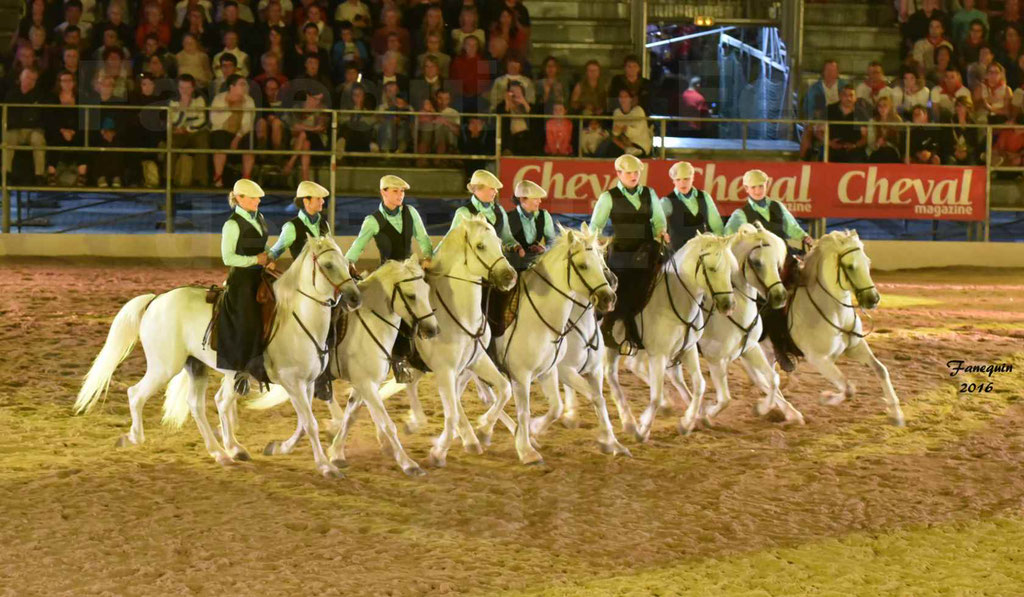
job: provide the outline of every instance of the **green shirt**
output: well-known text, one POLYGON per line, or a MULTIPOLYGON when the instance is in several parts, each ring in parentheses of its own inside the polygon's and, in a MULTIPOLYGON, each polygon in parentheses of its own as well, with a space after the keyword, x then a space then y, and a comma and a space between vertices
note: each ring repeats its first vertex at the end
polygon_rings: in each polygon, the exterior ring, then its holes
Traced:
MULTIPOLYGON (((239 224, 229 217, 222 227, 221 255, 224 265, 230 267, 250 267, 258 264, 257 256, 244 256, 236 254, 236 247, 240 233, 239 224)), ((256 214, 252 214, 241 207, 236 205, 234 212, 253 225, 258 231, 263 232, 262 228, 256 218, 256 214)))
MULTIPOLYGON (((786 240, 794 239, 799 240, 808 235, 802 228, 783 203, 771 199, 767 199, 764 207, 759 206, 756 202, 748 198, 748 204, 767 221, 770 221, 770 205, 777 202, 781 208, 784 222, 783 223, 786 240)), ((733 212, 725 226, 725 234, 734 234, 747 220, 742 208, 739 208, 733 212)))
MULTIPOLYGON (((496 202, 487 203, 483 203, 474 196, 469 200, 476 208, 493 226, 499 217, 505 222, 500 237, 505 249, 520 247, 519 244, 512 235, 508 225, 507 216, 504 210, 499 207, 496 208, 496 202)), ((469 218, 473 215, 465 205, 456 210, 449 232, 458 226, 463 219, 469 218)))
MULTIPOLYGON (((271 258, 276 260, 281 255, 292 245, 296 237, 296 231, 292 222, 288 221, 284 225, 277 241, 269 251, 271 258)), ((304 209, 300 209, 298 217, 303 223, 307 229, 308 235, 318 239, 320 235, 319 226, 321 216, 318 214, 314 220, 310 220, 309 215, 304 209)))
MULTIPOLYGON (((529 245, 535 244, 538 240, 536 226, 537 219, 541 217, 540 211, 536 212, 531 219, 521 205, 516 208, 522 225, 523 235, 529 245)), ((552 243, 556 237, 554 227, 553 218, 548 214, 544 221, 543 238, 547 244, 552 243)))
MULTIPOLYGON (((367 243, 379 233, 379 226, 376 219, 373 215, 368 215, 364 220, 357 238, 346 254, 346 259, 351 263, 355 263, 359 258, 364 250, 367 243)), ((410 214, 414 228, 413 236, 418 244, 424 257, 429 259, 433 254, 433 247, 424 226, 420 215, 414 207, 409 206, 410 214)), ((385 218, 400 234, 403 230, 401 209, 394 215, 388 214, 383 204, 380 204, 378 210, 385 218)))
POLYGON ((699 196, 703 196, 706 208, 708 225, 712 233, 720 236, 724 234, 724 226, 716 205, 710 195, 706 193, 701 193, 697 188, 691 188, 690 192, 684 195, 675 190, 668 196, 661 200, 663 212, 665 216, 666 220, 672 215, 673 209, 673 202, 671 198, 673 195, 682 201, 682 202, 692 215, 697 215, 698 211, 698 206, 697 201, 699 196))
MULTIPOLYGON (((590 224, 590 229, 601 233, 608 222, 613 205, 613 201, 609 191, 605 191, 600 196, 595 205, 590 224)), ((666 217, 660 200, 651 201, 651 225, 655 238, 666 230, 666 217)), ((632 191, 628 189, 620 182, 616 185, 633 207, 639 210, 640 204, 639 190, 648 188, 638 184, 632 191)))

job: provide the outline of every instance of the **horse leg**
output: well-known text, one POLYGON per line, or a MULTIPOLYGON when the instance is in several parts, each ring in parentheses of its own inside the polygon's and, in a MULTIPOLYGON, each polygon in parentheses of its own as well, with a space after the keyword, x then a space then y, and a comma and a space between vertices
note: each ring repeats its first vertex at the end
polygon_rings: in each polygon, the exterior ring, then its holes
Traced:
POLYGON ((163 368, 155 368, 149 367, 147 362, 147 369, 143 378, 136 384, 128 389, 127 393, 132 422, 129 432, 118 439, 116 443, 116 447, 122 447, 128 444, 140 445, 145 442, 143 416, 143 409, 148 399, 166 385, 176 372, 168 372, 163 368))
POLYGON ((629 407, 628 402, 621 386, 618 369, 618 364, 620 357, 616 351, 612 350, 607 350, 605 354, 605 364, 607 367, 607 376, 612 392, 624 434, 638 436, 636 421, 629 407))
POLYGON ((649 373, 649 404, 640 417, 640 425, 637 435, 638 442, 646 442, 649 438, 658 408, 661 403, 664 388, 665 356, 648 353, 649 373))
POLYGON ((779 377, 775 370, 769 365, 764 353, 759 345, 754 345, 741 355, 740 362, 752 382, 764 393, 764 397, 755 408, 757 416, 765 416, 774 408, 778 408, 784 414, 786 423, 805 424, 804 417, 790 402, 786 400, 779 388, 779 377))
POLYGON ((444 370, 436 372, 436 380, 444 414, 444 420, 441 434, 436 438, 430 451, 429 460, 431 466, 444 467, 446 463, 446 457, 455 433, 457 419, 454 406, 456 385, 455 372, 449 368, 444 370))
POLYGON ((677 362, 667 370, 667 377, 678 395, 678 399, 675 404, 681 413, 685 411, 692 399, 689 389, 686 386, 685 378, 683 371, 682 364, 677 362))
POLYGON ((340 431, 342 418, 343 419, 344 413, 337 401, 333 396, 327 403, 328 410, 331 416, 330 420, 326 424, 326 429, 329 435, 334 436, 340 431))
POLYGON ((230 457, 238 461, 247 461, 251 460, 249 453, 237 440, 235 434, 237 422, 236 410, 237 396, 234 392, 232 384, 228 384, 223 382, 215 396, 215 402, 218 412, 220 424, 222 445, 230 457))
POLYGON ((821 404, 832 406, 838 405, 853 394, 852 387, 848 384, 845 376, 830 357, 824 355, 806 354, 807 361, 824 377, 835 386, 838 391, 834 392, 826 390, 821 392, 819 400, 821 404))
POLYGON ((354 388, 350 390, 346 403, 346 407, 343 413, 338 419, 338 427, 337 432, 333 434, 331 444, 328 448, 327 454, 332 464, 341 468, 347 466, 347 462, 344 449, 347 438, 363 404, 358 393, 354 388))
POLYGON ((639 356, 644 353, 638 353, 634 356, 629 356, 624 358, 624 364, 629 371, 646 385, 650 383, 648 372, 643 369, 643 361, 639 356))
POLYGON ((216 437, 214 432, 209 423, 206 413, 206 390, 208 379, 208 372, 204 368, 197 368, 187 367, 190 378, 190 389, 188 399, 190 411, 202 437, 208 453, 221 465, 228 465, 234 462, 231 456, 221 446, 216 437))
POLYGON ((414 369, 412 381, 406 386, 409 399, 409 409, 404 420, 405 431, 410 434, 415 434, 422 430, 426 425, 427 421, 427 417, 423 409, 422 405, 418 392, 418 383, 424 374, 414 369))
POLYGON ((563 406, 559 390, 557 369, 553 368, 551 370, 540 376, 537 379, 541 386, 541 390, 548 399, 549 403, 549 409, 544 415, 531 419, 531 435, 535 436, 543 434, 562 414, 563 406))
POLYGON ((494 424, 499 420, 508 429, 511 434, 515 435, 516 423, 504 411, 504 407, 512 396, 512 390, 509 381, 498 369, 490 358, 480 357, 470 367, 479 380, 487 386, 482 389, 491 394, 491 402, 487 412, 478 419, 477 437, 485 445, 489 445, 492 438, 494 424), (493 412, 495 418, 490 420, 487 416, 493 412))
POLYGON ((411 476, 421 476, 425 474, 421 467, 409 457, 401 444, 397 435, 397 429, 387 412, 375 384, 368 382, 364 382, 358 386, 357 394, 362 397, 370 412, 371 417, 382 435, 386 438, 391 445, 391 451, 396 461, 406 475, 411 476))
POLYGON ((579 390, 579 392, 590 400, 598 420, 598 443, 602 452, 606 454, 631 456, 631 452, 616 439, 603 394, 603 376, 600 370, 594 371, 586 375, 581 375, 574 370, 564 371, 564 380, 569 391, 579 390))
POLYGON ((712 424, 711 420, 727 407, 731 399, 728 383, 727 374, 727 360, 709 359, 708 364, 710 376, 715 390, 715 402, 706 406, 702 413, 705 424, 710 427, 712 424))
POLYGON ((706 383, 701 373, 700 369, 698 353, 695 345, 683 352, 682 359, 687 372, 691 377, 693 385, 691 392, 692 398, 686 411, 676 427, 680 433, 685 435, 691 433, 696 426, 697 420, 702 411, 702 403, 706 387, 706 383))
POLYGON ((515 397, 517 421, 515 446, 521 463, 528 465, 543 464, 543 457, 533 446, 530 439, 530 390, 531 380, 529 374, 525 374, 525 379, 516 381, 513 377, 512 392, 515 397))
MULTIPOLYGON (((453 394, 452 405, 455 418, 454 424, 456 436, 461 439, 465 452, 482 455, 483 449, 462 404, 461 398, 470 380, 475 378, 473 373, 467 369, 457 376, 455 382, 455 390, 453 394)), ((489 394, 482 392, 483 384, 477 379, 477 387, 482 400, 485 404, 490 400, 489 394)))
POLYGON ((317 469, 323 476, 339 478, 343 476, 336 466, 328 460, 320 442, 318 422, 312 412, 312 402, 313 382, 289 380, 281 384, 289 394, 292 403, 304 431, 309 437, 317 469))
MULTIPOLYGON (((579 422, 577 410, 577 402, 575 390, 571 386, 566 383, 562 388, 564 399, 563 397, 564 410, 560 422, 566 428, 573 429, 579 427, 579 422)), ((560 372, 560 378, 564 375, 560 372)))
POLYGON ((858 338, 847 349, 845 354, 855 360, 872 368, 874 372, 881 382, 887 407, 887 413, 893 425, 902 426, 906 423, 898 398, 892 385, 889 373, 884 364, 874 355, 866 341, 858 338))

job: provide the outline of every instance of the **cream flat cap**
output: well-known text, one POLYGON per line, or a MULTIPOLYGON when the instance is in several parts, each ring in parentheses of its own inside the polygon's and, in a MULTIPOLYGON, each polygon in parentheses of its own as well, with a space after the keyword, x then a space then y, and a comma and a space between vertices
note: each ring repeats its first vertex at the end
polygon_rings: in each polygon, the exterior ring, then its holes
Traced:
POLYGON ((757 169, 746 171, 743 178, 743 185, 748 186, 757 186, 767 184, 769 180, 769 178, 767 174, 761 170, 757 169))
POLYGON ((467 183, 467 188, 471 193, 475 186, 482 186, 497 189, 503 188, 503 185, 497 177, 489 171, 483 169, 474 171, 468 184, 467 183))
POLYGON ((632 172, 641 172, 643 169, 643 162, 635 156, 630 154, 624 154, 615 159, 614 165, 615 171, 632 172))
POLYGON ((249 179, 242 178, 236 181, 232 189, 232 193, 237 196, 256 197, 263 197, 265 194, 262 188, 255 182, 249 179))
POLYGON ((315 182, 311 181, 302 181, 298 186, 296 192, 296 198, 313 197, 326 197, 330 194, 327 189, 315 182))
POLYGON ((406 181, 399 177, 394 175, 386 175, 380 178, 379 185, 380 191, 389 188, 396 188, 406 190, 410 188, 409 184, 406 181))
POLYGON ((547 197, 547 193, 543 187, 529 180, 522 180, 517 183, 514 189, 514 196, 522 199, 543 199, 547 197))
POLYGON ((692 177, 694 174, 694 169, 691 163, 685 161, 681 161, 676 163, 670 168, 669 173, 670 178, 675 179, 683 179, 692 177))

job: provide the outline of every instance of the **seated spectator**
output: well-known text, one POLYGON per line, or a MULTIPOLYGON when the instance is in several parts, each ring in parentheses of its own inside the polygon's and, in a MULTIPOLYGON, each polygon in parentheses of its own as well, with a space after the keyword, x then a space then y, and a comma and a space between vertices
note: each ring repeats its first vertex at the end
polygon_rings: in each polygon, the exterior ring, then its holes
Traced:
POLYGON ((282 71, 286 76, 290 76, 295 60, 295 46, 289 42, 286 32, 283 28, 276 27, 271 28, 267 36, 264 53, 274 54, 279 58, 282 71))
MULTIPOLYGON (((438 117, 432 101, 428 98, 423 98, 421 104, 415 104, 418 113, 415 118, 413 137, 415 141, 416 153, 423 154, 436 154, 438 123, 438 117)), ((417 167, 428 167, 428 159, 419 156, 415 161, 417 167)), ((435 159, 433 163, 438 165, 439 161, 435 159)))
POLYGON ((451 70, 451 80, 457 85, 461 84, 461 92, 463 104, 461 112, 474 113, 486 108, 482 106, 481 97, 484 90, 488 88, 490 81, 484 66, 484 61, 478 52, 479 48, 475 37, 467 37, 464 41, 462 52, 452 61, 451 70))
POLYGON ((1013 95, 1011 89, 1006 85, 1005 71, 1001 64, 995 63, 988 66, 986 80, 974 91, 975 120, 980 123, 1001 124, 1009 120, 1011 115, 1013 95))
POLYGON ((111 2, 107 4, 106 13, 107 17, 106 21, 100 24, 104 28, 114 28, 118 37, 121 42, 122 47, 129 47, 135 38, 135 32, 125 19, 125 6, 116 2, 111 2))
POLYGON ((371 143, 376 144, 373 133, 377 121, 364 111, 373 110, 373 106, 367 103, 367 95, 365 89, 357 83, 350 90, 350 104, 348 109, 362 111, 358 113, 347 113, 339 115, 339 129, 340 137, 338 141, 338 146, 347 152, 371 152, 371 143))
POLYGON ((590 60, 585 65, 583 78, 574 86, 570 99, 570 108, 573 113, 580 114, 600 115, 604 113, 608 95, 608 87, 603 79, 601 65, 595 60, 590 60))
POLYGON ((378 108, 381 115, 377 118, 376 135, 376 144, 371 144, 371 151, 387 153, 407 153, 411 146, 411 116, 398 116, 394 113, 402 113, 411 112, 409 105, 399 92, 398 84, 393 81, 388 81, 382 86, 383 96, 378 108))
POLYGON ((640 157, 649 156, 653 145, 653 137, 646 118, 646 114, 641 106, 637 105, 637 99, 630 88, 622 88, 619 92, 618 107, 613 113, 611 136, 605 142, 599 152, 603 157, 615 157, 627 153, 640 157))
POLYGON ((958 43, 967 38, 971 25, 976 21, 981 22, 987 37, 988 29, 988 15, 984 12, 976 8, 976 0, 959 0, 962 8, 953 15, 950 23, 953 41, 958 43))
POLYGON ((922 0, 920 9, 910 15, 901 28, 903 40, 904 51, 912 50, 915 43, 929 35, 932 19, 938 19, 943 25, 943 30, 948 29, 945 25, 948 21, 948 15, 940 9, 940 0, 922 0))
MULTIPOLYGON (((12 108, 8 108, 7 135, 5 142, 14 145, 32 147, 34 179, 30 182, 39 186, 46 184, 46 139, 44 127, 45 116, 42 110, 33 108, 12 108)), ((47 93, 38 85, 39 73, 34 65, 28 65, 19 70, 15 84, 8 87, 3 103, 14 104, 47 104, 47 93)), ((4 154, 5 160, 4 168, 9 174, 12 170, 13 159, 17 150, 9 150, 4 154)))
MULTIPOLYGON (((443 44, 448 38, 447 28, 444 21, 442 11, 439 5, 430 5, 426 10, 424 19, 422 24, 417 30, 414 35, 413 46, 416 54, 427 52, 426 41, 428 35, 436 35, 441 39, 443 44)), ((448 49, 445 45, 442 49, 448 49)))
POLYGON ((248 54, 239 47, 239 36, 237 32, 233 30, 226 30, 223 35, 223 49, 213 57, 214 71, 215 77, 222 78, 226 78, 220 71, 221 58, 229 54, 235 58, 236 72, 244 77, 250 76, 250 59, 248 54))
POLYGON ((573 155, 572 139, 573 133, 573 122, 564 116, 568 113, 563 102, 556 102, 552 108, 553 118, 546 119, 545 128, 545 154, 551 156, 568 156, 573 155))
MULTIPOLYGON (((942 145, 942 132, 932 127, 917 126, 911 127, 910 136, 910 154, 907 158, 907 163, 914 164, 920 164, 937 165, 941 163, 942 145)), ((929 123, 929 113, 926 106, 915 106, 912 111, 912 119, 915 124, 922 125, 929 123)))
POLYGON ((238 47, 248 54, 250 48, 259 46, 253 42, 252 33, 252 26, 241 18, 240 11, 240 6, 236 0, 228 0, 221 5, 221 10, 218 24, 216 28, 217 34, 217 39, 223 40, 225 31, 234 30, 238 35, 238 47))
MULTIPOLYGON (((286 116, 287 124, 291 130, 292 138, 292 150, 296 152, 309 151, 323 152, 327 150, 326 140, 329 127, 329 115, 321 110, 324 108, 323 100, 324 94, 299 91, 295 97, 296 106, 303 108, 303 112, 289 112, 286 116)), ((286 176, 291 173, 297 160, 301 162, 301 176, 303 180, 312 180, 311 167, 313 156, 306 154, 299 155, 295 152, 284 166, 283 172, 286 176)))
MULTIPOLYGON (((172 146, 176 149, 209 149, 209 140, 207 104, 202 95, 197 94, 197 81, 190 74, 179 74, 177 82, 177 98, 168 102, 172 131, 172 146)), ((208 154, 176 154, 172 170, 175 187, 189 188, 194 184, 204 188, 209 182, 208 154)))
POLYGON ((503 4, 505 9, 512 11, 516 18, 516 22, 520 27, 529 29, 532 25, 530 16, 528 10, 521 0, 504 0, 503 4))
POLYGON ((994 54, 991 48, 986 45, 979 49, 977 61, 967 65, 966 69, 967 77, 967 86, 971 89, 975 89, 982 84, 987 75, 988 66, 994 63, 994 54))
POLYGON ((135 47, 140 48, 144 46, 146 36, 150 34, 157 35, 161 45, 168 46, 171 42, 171 26, 163 20, 164 16, 159 5, 151 3, 146 5, 144 11, 145 21, 139 24, 136 30, 135 37, 135 47))
POLYGON ((275 111, 285 106, 282 100, 282 85, 275 78, 266 78, 262 85, 262 99, 260 107, 266 110, 261 111, 255 125, 255 134, 258 147, 262 149, 269 148, 275 150, 280 150, 284 149, 285 123, 283 119, 287 114, 275 111))
POLYGON ((276 81, 279 88, 287 84, 288 78, 281 72, 281 61, 279 56, 272 53, 265 53, 261 58, 261 73, 254 78, 254 82, 262 88, 264 84, 268 79, 272 79, 276 81))
POLYGON ((621 89, 628 89, 640 108, 645 112, 649 110, 650 86, 649 80, 640 76, 641 65, 638 56, 630 55, 625 58, 623 64, 625 74, 613 76, 609 89, 610 100, 619 103, 621 89))
MULTIPOLYGON (((495 140, 493 135, 488 129, 482 118, 474 116, 469 119, 459 143, 460 150, 463 155, 485 155, 492 156, 495 152, 495 140)), ((484 168, 488 160, 463 160, 463 168, 467 175, 477 169, 484 168)))
POLYGON ((79 81, 82 81, 85 76, 82 70, 79 50, 75 47, 65 47, 62 51, 62 65, 63 70, 67 70, 72 75, 76 82, 76 89, 79 81))
POLYGON ((535 103, 535 92, 533 81, 524 75, 522 69, 522 59, 511 53, 506 59, 504 65, 504 74, 500 76, 493 82, 490 93, 490 104, 493 110, 500 104, 505 97, 505 93, 509 85, 513 82, 517 82, 522 86, 525 99, 531 105, 535 103))
POLYGON ((382 65, 385 60, 394 60, 396 70, 399 74, 408 75, 409 71, 409 59, 401 52, 400 41, 398 35, 394 33, 390 33, 387 39, 387 49, 384 53, 377 55, 375 62, 375 70, 379 72, 382 70, 382 65))
POLYGON ((1024 162, 1021 157, 1024 150, 1024 118, 1019 117, 1014 128, 1000 130, 993 147, 993 154, 992 167, 1020 167, 1024 162))
POLYGON ((397 35, 399 39, 401 52, 405 55, 409 57, 412 46, 409 32, 399 24, 400 17, 400 13, 397 8, 390 6, 383 9, 381 16, 382 26, 375 31, 370 44, 371 51, 376 55, 380 55, 387 51, 387 43, 388 35, 393 33, 397 35))
POLYGON ((459 14, 459 28, 455 29, 451 32, 452 48, 461 51, 463 40, 468 36, 472 36, 477 38, 479 43, 477 47, 484 47, 486 40, 484 31, 478 25, 479 19, 476 9, 467 7, 462 9, 459 14))
POLYGON ((193 9, 200 10, 206 23, 212 22, 212 18, 213 6, 210 0, 179 0, 175 6, 174 28, 181 28, 186 21, 188 12, 193 9))
POLYGON ((1021 29, 1015 25, 1011 25, 1006 28, 1001 43, 998 48, 996 54, 996 61, 1008 68, 1015 68, 1019 57, 1023 54, 1021 29))
POLYGON ((356 39, 352 25, 346 22, 340 26, 339 37, 332 48, 331 57, 332 72, 337 80, 343 79, 346 67, 351 64, 355 65, 357 69, 361 70, 369 64, 369 54, 366 46, 361 39, 356 39))
POLYGON ((946 46, 952 51, 954 48, 953 44, 945 37, 945 32, 943 21, 938 18, 932 18, 929 23, 929 28, 927 36, 915 42, 911 53, 914 59, 924 66, 926 71, 931 69, 935 66, 936 56, 935 58, 936 49, 941 46, 946 46))
POLYGON ((423 75, 409 82, 410 99, 413 106, 422 106, 425 100, 430 100, 433 107, 433 99, 439 91, 445 87, 445 81, 440 75, 440 70, 436 60, 430 57, 424 62, 425 70, 423 75))
POLYGON ((345 0, 338 4, 335 12, 334 19, 336 24, 343 27, 347 22, 352 29, 354 39, 358 40, 362 40, 368 36, 372 21, 371 15, 368 7, 360 0, 345 0))
POLYGON ((526 97, 525 88, 519 81, 511 81, 507 87, 503 100, 491 108, 497 114, 511 116, 501 120, 503 155, 531 155, 535 153, 533 129, 531 119, 510 117, 516 115, 527 115, 533 113, 533 107, 526 97))
POLYGON ((948 46, 942 45, 936 49, 934 56, 934 66, 930 69, 926 71, 926 82, 932 86, 938 85, 945 78, 945 73, 951 70, 958 70, 956 66, 956 60, 952 50, 948 46))
POLYGON ((970 90, 963 85, 959 71, 951 70, 945 71, 945 76, 940 84, 932 88, 931 95, 931 100, 932 108, 936 120, 941 120, 948 119, 952 113, 955 100, 958 96, 971 96, 970 90))
MULTIPOLYGON (((89 170, 95 177, 97 187, 104 188, 108 187, 119 188, 123 186, 123 179, 126 170, 125 163, 125 157, 124 153, 106 151, 93 153, 89 170)), ((106 112, 100 122, 99 133, 93 141, 93 146, 103 149, 117 148, 126 146, 123 137, 125 130, 118 120, 111 112, 106 112)), ((108 81, 110 77, 104 77, 102 81, 108 81)))
POLYGON ((875 109, 878 100, 882 97, 891 97, 893 91, 884 73, 882 65, 878 61, 873 61, 867 66, 866 79, 856 86, 856 104, 858 120, 868 120, 875 109))
POLYGON ((581 132, 580 139, 581 150, 583 157, 600 157, 600 151, 610 136, 609 132, 598 119, 591 119, 587 121, 587 127, 581 132))
POLYGON ((151 34, 146 37, 145 43, 141 51, 137 53, 133 61, 134 65, 134 72, 138 74, 148 71, 150 57, 166 54, 166 48, 160 46, 159 42, 155 34, 151 34))
POLYGON ((490 36, 502 38, 507 44, 509 51, 515 53, 524 54, 529 51, 530 32, 528 27, 521 26, 517 19, 516 13, 506 7, 500 11, 496 20, 492 25, 490 31, 490 36))
POLYGON ((979 52, 981 48, 987 45, 987 33, 984 23, 980 20, 976 20, 970 24, 967 37, 957 42, 957 49, 962 65, 966 65, 977 61, 979 52))
POLYGON ((384 87, 387 83, 394 82, 397 86, 398 92, 403 98, 407 97, 409 89, 409 81, 406 76, 398 72, 397 67, 397 63, 394 56, 389 56, 382 62, 380 73, 376 81, 375 97, 382 97, 384 87))
MULTIPOLYGON (((265 17, 258 25, 253 33, 254 39, 254 49, 258 48, 261 54, 266 53, 269 47, 268 38, 272 29, 278 29, 281 31, 287 31, 292 29, 290 21, 286 19, 284 5, 278 0, 273 0, 266 4, 265 17)), ((290 0, 288 6, 291 6, 290 0)))
POLYGON ((458 140, 461 133, 461 119, 458 111, 451 107, 451 92, 443 88, 437 91, 436 98, 436 107, 438 114, 437 121, 436 146, 436 152, 441 155, 445 154, 456 153, 458 149, 458 140))
POLYGON ((333 29, 327 25, 324 19, 323 10, 319 4, 313 3, 307 9, 306 14, 307 20, 299 28, 300 31, 304 31, 304 27, 308 24, 316 25, 318 32, 317 42, 320 48, 325 51, 329 51, 333 45, 333 29))
POLYGON ((928 105, 930 98, 930 90, 923 85, 923 81, 913 69, 904 69, 901 78, 901 85, 893 88, 891 95, 896 111, 902 117, 910 117, 911 110, 917 105, 928 105))
POLYGON ((872 163, 901 163, 904 148, 903 141, 904 128, 900 126, 903 122, 894 107, 894 103, 891 97, 886 96, 878 100, 875 111, 867 128, 867 143, 868 161, 872 163))
MULTIPOLYGON (((78 110, 63 107, 45 115, 45 143, 47 147, 83 147, 84 140, 82 113, 78 110)), ((75 186, 85 186, 88 169, 88 152, 50 150, 46 153, 47 171, 47 184, 53 186, 57 184, 58 167, 62 164, 68 164, 75 168, 77 175, 75 186)), ((57 78, 56 103, 62 106, 74 106, 79 104, 77 81, 69 71, 61 71, 57 78)))
MULTIPOLYGON (((337 109, 345 110, 352 109, 352 93, 355 87, 361 87, 365 98, 368 94, 360 79, 361 75, 358 69, 355 65, 350 64, 346 67, 342 81, 335 89, 335 97, 337 97, 337 109)), ((375 101, 373 97, 367 97, 365 101, 370 110, 374 109, 375 101)))
POLYGON ((551 110, 556 103, 568 104, 569 96, 566 82, 562 76, 560 62, 553 56, 548 56, 544 59, 542 68, 543 78, 537 80, 534 86, 538 93, 537 101, 544 110, 551 110))
POLYGON ((291 12, 291 19, 294 25, 300 26, 308 21, 307 16, 308 8, 314 4, 319 4, 320 0, 300 0, 300 2, 293 2, 293 9, 291 12))
POLYGON ((294 4, 291 0, 259 0, 257 7, 258 15, 260 20, 265 22, 270 20, 271 10, 271 6, 273 2, 277 1, 280 7, 282 18, 290 22, 294 8, 294 4))
POLYGON ((50 73, 54 73, 59 67, 59 56, 56 48, 47 42, 47 31, 40 27, 34 27, 30 29, 27 42, 22 42, 30 47, 35 55, 35 63, 40 71, 41 76, 50 73))
POLYGON ((16 48, 13 60, 8 71, 5 83, 8 87, 16 86, 22 70, 30 68, 35 69, 40 76, 45 75, 40 70, 35 53, 27 43, 22 43, 16 48))
POLYGON ((833 59, 827 59, 823 64, 821 78, 809 87, 804 103, 804 117, 810 119, 824 119, 829 106, 839 102, 839 92, 848 85, 848 82, 839 78, 839 69, 837 61, 833 59))
POLYGON ((486 49, 485 56, 491 64, 489 68, 489 77, 493 78, 499 75, 497 66, 503 63, 505 59, 509 54, 509 49, 507 41, 504 37, 498 36, 492 36, 488 38, 486 49))
POLYGON ((306 57, 304 63, 304 70, 296 79, 291 82, 289 94, 301 88, 313 94, 328 97, 333 84, 330 77, 321 67, 320 56, 312 54, 306 57))
MULTIPOLYGON (((427 35, 426 42, 426 52, 417 57, 416 75, 422 75, 424 62, 427 57, 432 57, 437 61, 440 71, 442 77, 448 78, 450 73, 451 57, 447 54, 441 51, 441 36, 435 34, 427 35)), ((483 46, 477 45, 478 48, 483 46)))
POLYGON ((226 90, 226 83, 227 79, 236 74, 240 74, 236 57, 232 54, 223 52, 217 55, 217 62, 215 68, 215 75, 210 90, 212 96, 226 90))
POLYGON ((62 36, 68 27, 76 27, 82 38, 88 38, 91 28, 91 24, 81 20, 82 16, 82 2, 79 0, 67 0, 64 4, 64 12, 65 20, 54 29, 54 32, 62 36))
POLYGON ((179 76, 188 75, 192 77, 199 88, 204 88, 209 85, 213 77, 209 56, 200 45, 197 37, 190 32, 186 32, 182 39, 182 50, 175 55, 179 76))
POLYGON ((307 23, 302 28, 303 36, 299 43, 295 44, 295 50, 292 54, 291 59, 292 63, 286 73, 290 78, 294 78, 300 75, 305 69, 305 58, 309 55, 316 55, 320 57, 321 64, 329 64, 329 57, 324 49, 319 46, 319 31, 316 25, 312 23, 307 23))
MULTIPOLYGON (((137 79, 137 85, 129 97, 129 104, 140 108, 124 114, 127 125, 123 139, 126 145, 133 147, 155 149, 166 143, 166 126, 165 113, 161 110, 143 109, 152 106, 165 105, 168 98, 158 92, 155 81, 151 75, 144 73, 137 79)), ((141 172, 142 186, 148 188, 155 188, 159 186, 161 177, 157 162, 158 154, 131 153, 126 158, 129 171, 129 179, 134 181, 141 172)))
POLYGON ((201 9, 197 8, 192 8, 186 14, 186 19, 182 27, 175 32, 175 38, 171 46, 172 51, 180 52, 183 48, 183 39, 186 34, 191 34, 196 40, 199 46, 205 50, 212 50, 220 43, 215 28, 211 27, 205 18, 201 9))
POLYGON ((113 94, 115 98, 122 101, 127 100, 129 94, 133 89, 133 84, 127 64, 123 57, 122 49, 116 47, 104 49, 101 68, 94 77, 94 88, 98 87, 99 81, 104 77, 109 77, 113 83, 113 94))
POLYGON ((47 41, 49 41, 51 31, 53 30, 53 24, 46 19, 46 4, 44 0, 34 0, 28 3, 29 7, 29 12, 19 20, 18 26, 12 39, 12 48, 16 46, 20 40, 28 40, 30 30, 34 27, 42 28, 47 35, 47 41))
POLYGON ((865 158, 865 149, 867 142, 865 126, 853 124, 830 124, 832 123, 855 122, 859 120, 856 111, 856 95, 853 89, 847 87, 840 94, 840 101, 829 108, 828 119, 830 123, 829 132, 829 147, 828 162, 862 162, 865 158))
MULTIPOLYGON (((126 60, 131 60, 131 52, 122 46, 115 30, 111 29, 103 29, 98 32, 100 37, 100 44, 92 54, 92 60, 97 61, 101 61, 105 51, 109 49, 116 48, 120 50, 123 58, 126 60)), ((138 47, 145 48, 145 42, 138 47)))
POLYGON ((942 157, 945 164, 961 166, 977 165, 981 163, 983 130, 970 126, 975 123, 973 117, 973 106, 970 97, 962 96, 956 99, 954 107, 953 123, 957 126, 944 129, 948 136, 944 145, 948 153, 942 157))
MULTIPOLYGON (((212 127, 209 143, 213 149, 252 150, 252 133, 255 119, 255 103, 248 93, 248 84, 244 78, 236 74, 227 79, 227 90, 216 95, 211 103, 210 120, 212 127)), ((216 188, 224 188, 223 174, 228 156, 224 153, 213 154, 214 175, 212 184, 216 188)), ((250 178, 254 162, 254 155, 250 153, 242 154, 242 178, 250 178)))
POLYGON ((1002 14, 996 14, 991 18, 990 39, 997 40, 1004 38, 1006 30, 1011 27, 1016 28, 1019 32, 1024 26, 1021 13, 1019 0, 1006 0, 1004 3, 1004 9, 1002 14))

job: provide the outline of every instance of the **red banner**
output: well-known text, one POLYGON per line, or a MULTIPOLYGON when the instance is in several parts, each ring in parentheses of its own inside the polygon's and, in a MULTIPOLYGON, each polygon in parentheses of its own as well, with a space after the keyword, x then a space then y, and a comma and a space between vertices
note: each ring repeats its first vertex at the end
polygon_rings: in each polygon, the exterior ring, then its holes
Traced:
MULTIPOLYGON (((783 202, 796 218, 934 219, 944 220, 981 221, 986 217, 985 193, 986 168, 892 164, 849 164, 801 162, 691 161, 695 169, 695 185, 712 195, 724 219, 747 200, 742 185, 743 173, 754 168, 764 170, 771 178, 769 196, 783 202)), ((503 184, 510 190, 518 180, 528 179, 547 189, 549 195, 544 208, 557 213, 590 213, 598 196, 617 182, 612 161, 502 158, 500 171, 503 184)), ((673 188, 668 172, 674 161, 644 160, 647 166, 641 180, 664 196, 673 188)), ((511 200, 503 200, 508 208, 511 200)))

